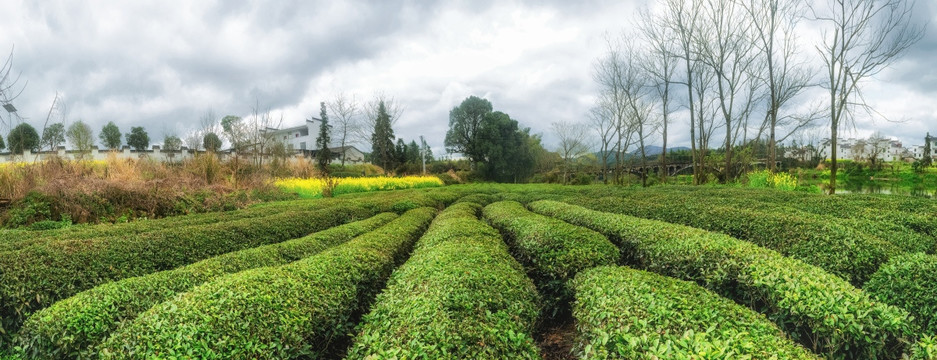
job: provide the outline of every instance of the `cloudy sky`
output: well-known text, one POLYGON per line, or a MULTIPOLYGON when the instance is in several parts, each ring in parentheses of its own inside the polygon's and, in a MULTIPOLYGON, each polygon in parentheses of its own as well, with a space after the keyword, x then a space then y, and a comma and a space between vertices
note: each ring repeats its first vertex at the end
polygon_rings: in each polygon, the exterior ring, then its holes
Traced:
MULTIPOLYGON (((0 54, 14 48, 14 69, 27 87, 14 103, 22 117, 39 129, 57 92, 65 99, 68 122, 83 119, 97 131, 110 120, 127 133, 131 126, 145 126, 156 144, 168 133, 182 136, 199 126, 199 119, 209 108, 217 115, 248 115, 255 104, 284 119, 284 126, 301 124, 304 118, 319 115, 319 101, 327 101, 340 91, 368 100, 381 92, 396 99, 405 109, 394 130, 407 141, 424 134, 438 155, 442 152, 449 110, 470 95, 482 96, 545 139, 549 148, 556 144, 549 125, 557 121, 586 122, 598 88, 591 75, 595 59, 605 51, 605 35, 629 31, 636 10, 647 4, 645 0, 523 1, 268 1, 36 1, 0 0, 0 54)), ((927 34, 900 62, 865 85, 868 100, 889 120, 859 118, 854 136, 866 136, 875 130, 910 144, 920 144, 925 130, 937 134, 937 33, 937 6, 922 0, 916 13, 920 20, 932 22, 927 34)), ((671 131, 670 146, 688 145, 687 126, 678 118, 671 131)))

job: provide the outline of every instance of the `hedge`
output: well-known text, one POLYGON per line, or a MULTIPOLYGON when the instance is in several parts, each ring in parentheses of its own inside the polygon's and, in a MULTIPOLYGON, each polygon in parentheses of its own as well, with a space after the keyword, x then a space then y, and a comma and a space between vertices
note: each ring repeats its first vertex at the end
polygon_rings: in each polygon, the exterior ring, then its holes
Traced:
POLYGON ((875 273, 865 287, 866 291, 882 301, 908 310, 916 319, 926 334, 937 335, 937 256, 920 253, 914 253, 895 257, 890 260, 875 273))
POLYGON ((569 202, 597 210, 665 221, 723 233, 751 242, 819 267, 841 277, 860 287, 889 257, 902 253, 895 245, 850 228, 806 214, 796 215, 780 212, 771 212, 709 205, 704 202, 677 198, 655 202, 607 197, 601 199, 571 198, 569 202))
POLYGON ((104 283, 174 268, 225 253, 283 241, 373 215, 355 204, 349 204, 312 212, 287 212, 260 218, 245 219, 217 224, 166 229, 157 233, 149 233, 112 238, 54 242, 13 252, 0 253, 0 314, 5 337, 13 334, 26 316, 59 300, 104 283))
POLYGON ((808 216, 832 223, 855 229, 893 244, 903 251, 914 252, 922 251, 933 252, 937 243, 932 233, 937 221, 914 214, 871 208, 853 203, 850 197, 832 197, 824 195, 804 194, 788 195, 794 193, 763 190, 721 188, 717 190, 703 188, 673 192, 681 188, 674 189, 645 191, 634 194, 631 198, 642 201, 659 202, 671 202, 677 200, 704 203, 711 206, 721 206, 777 213, 785 213, 801 216, 808 216))
POLYGON ((224 275, 259 267, 281 265, 307 257, 383 225, 397 217, 393 213, 383 213, 369 219, 335 227, 301 238, 245 250, 228 253, 173 270, 164 271, 104 284, 58 302, 31 315, 25 322, 17 335, 16 344, 25 357, 36 358, 90 357, 96 355, 96 346, 121 324, 133 319, 142 312, 180 293, 224 275))
POLYGON ((539 359, 539 352, 532 335, 539 311, 539 298, 536 289, 519 264, 511 257, 498 232, 477 218, 480 205, 458 201, 438 215, 427 232, 418 242, 411 258, 392 275, 385 290, 377 298, 371 312, 364 317, 347 359, 386 358, 414 359, 418 358, 433 359, 453 358, 460 359, 539 359))
POLYGON ((619 258, 619 250, 600 233, 548 217, 530 212, 519 203, 511 201, 503 201, 490 204, 483 209, 484 217, 503 234, 520 262, 530 268, 529 273, 545 298, 545 309, 548 314, 556 314, 572 299, 572 295, 566 283, 582 270, 597 266, 615 264, 619 258))
POLYGON ((437 210, 429 208, 419 208, 408 212, 384 226, 313 256, 279 267, 266 267, 229 275, 205 284, 150 309, 111 335, 101 346, 101 358, 185 358, 190 357, 235 359, 282 358, 335 356, 335 345, 341 343, 352 328, 356 316, 365 310, 394 268, 405 260, 414 243, 430 223, 437 210))
POLYGON ((693 283, 624 267, 598 267, 580 273, 571 284, 576 294, 573 312, 579 331, 579 339, 576 347, 582 359, 689 359, 693 358, 718 359, 740 358, 763 359, 816 359, 817 357, 789 339, 773 324, 761 315, 706 290, 693 283))
POLYGON ((782 256, 776 252, 725 235, 670 223, 590 210, 577 206, 551 201, 538 201, 529 205, 533 211, 589 228, 606 235, 621 247, 628 265, 677 278, 692 281, 765 314, 793 337, 818 353, 850 358, 894 358, 899 356, 910 341, 915 329, 907 313, 903 310, 874 301, 867 293, 816 267, 782 256))

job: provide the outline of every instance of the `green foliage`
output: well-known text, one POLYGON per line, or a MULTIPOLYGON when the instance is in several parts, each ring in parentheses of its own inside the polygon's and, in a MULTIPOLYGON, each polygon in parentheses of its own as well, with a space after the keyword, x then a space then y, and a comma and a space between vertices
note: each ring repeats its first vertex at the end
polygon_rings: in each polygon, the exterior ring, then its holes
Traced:
POLYGON ((82 153, 89 152, 94 143, 93 136, 93 132, 90 126, 80 120, 78 120, 70 125, 66 133, 66 137, 74 150, 77 150, 82 153))
POLYGON ((26 150, 36 151, 40 144, 40 139, 38 134, 32 126, 26 123, 21 123, 11 130, 7 137, 7 141, 10 151, 14 154, 21 154, 26 150))
POLYGON ((174 135, 165 135, 163 142, 163 150, 170 151, 177 151, 181 149, 182 144, 182 140, 178 137, 174 135))
POLYGON ((923 337, 913 346, 910 359, 915 360, 933 360, 937 359, 937 337, 931 335, 923 337))
POLYGON ((143 127, 132 127, 130 133, 126 134, 126 141, 128 145, 137 151, 142 151, 148 148, 150 139, 147 133, 143 127))
POLYGON ((372 214, 352 204, 311 212, 290 211, 260 218, 250 218, 217 224, 170 228, 163 231, 141 235, 116 236, 108 238, 52 242, 27 247, 17 251, 0 253, 0 313, 4 332, 10 334, 19 327, 25 317, 59 300, 107 282, 174 268, 228 252, 286 240, 367 216, 372 214))
POLYGON ((510 118, 507 114, 500 112, 492 112, 485 116, 480 132, 477 148, 483 153, 485 162, 480 165, 479 169, 485 179, 500 182, 524 182, 532 173, 534 162, 528 142, 529 134, 529 129, 519 130, 517 121, 510 118))
POLYGON ((749 182, 749 187, 756 188, 771 188, 788 191, 794 191, 797 187, 797 180, 791 174, 782 172, 776 173, 772 172, 769 170, 763 170, 761 171, 751 172, 747 174, 749 182))
POLYGON ((540 201, 529 204, 534 211, 592 229, 606 235, 621 247, 626 264, 664 275, 695 282, 741 304, 749 304, 754 310, 764 313, 792 337, 824 354, 835 354, 837 358, 858 358, 897 357, 906 346, 914 328, 907 313, 901 309, 875 302, 869 295, 837 277, 799 261, 782 256, 776 252, 721 234, 669 223, 595 211, 554 201, 540 201))
POLYGON ((103 284, 56 303, 30 316, 17 335, 16 345, 26 358, 53 358, 68 354, 79 354, 83 357, 94 357, 97 352, 96 346, 120 326, 131 321, 144 311, 178 294, 227 274, 265 266, 279 266, 308 257, 383 225, 397 217, 393 214, 384 213, 365 220, 339 226, 297 239, 224 254, 173 270, 164 271, 103 284))
POLYGON ((65 128, 63 123, 54 123, 47 126, 43 131, 41 139, 41 144, 44 146, 48 146, 50 150, 55 150, 60 145, 64 144, 65 140, 65 128))
POLYGON ((206 151, 213 152, 218 152, 222 146, 222 142, 218 135, 213 132, 209 132, 204 135, 202 143, 203 147, 206 151))
POLYGON ((937 334, 937 256, 920 253, 912 253, 899 256, 892 258, 875 273, 866 285, 865 289, 880 300, 907 310, 914 316, 923 329, 925 334, 937 334))
POLYGON ((482 131, 483 123, 485 119, 493 110, 492 104, 488 100, 474 96, 470 96, 464 100, 459 106, 455 107, 450 111, 449 118, 449 128, 444 141, 447 151, 454 153, 462 153, 474 164, 483 160, 485 152, 480 144, 483 136, 482 131))
POLYGON ((25 198, 19 201, 11 207, 4 215, 4 226, 11 228, 24 227, 40 221, 50 219, 52 215, 51 210, 51 205, 49 199, 41 193, 36 191, 32 191, 27 194, 25 198))
POLYGON ((536 289, 519 264, 511 257, 498 232, 477 218, 480 205, 462 202, 447 208, 435 219, 427 232, 417 243, 412 257, 392 275, 385 290, 378 296, 370 313, 363 318, 357 337, 346 359, 384 358, 537 359, 540 354, 531 335, 539 312, 539 299, 536 289))
POLYGON ((334 345, 342 343, 353 326, 353 319, 367 308, 394 268, 406 259, 414 243, 428 226, 436 211, 428 207, 410 211, 384 226, 313 256, 279 267, 265 267, 229 275, 203 285, 152 308, 112 335, 102 346, 101 358, 184 358, 196 354, 204 358, 247 359, 334 356, 334 345))
POLYGON ((332 159, 332 153, 329 147, 330 143, 330 127, 328 124, 329 119, 327 115, 325 102, 320 102, 320 118, 321 120, 319 132, 316 142, 317 153, 316 160, 318 170, 328 175, 329 169, 329 165, 332 159))
POLYGON ((545 309, 548 314, 562 310, 572 297, 566 283, 580 271, 597 266, 615 264, 619 257, 619 250, 602 235, 590 230, 528 211, 520 203, 512 201, 504 201, 491 204, 484 208, 484 216, 493 226, 501 231, 520 262, 530 268, 529 273, 545 298, 545 309))
POLYGON ((750 241, 756 244, 816 266, 850 281, 859 287, 890 257, 901 252, 898 247, 888 242, 822 217, 781 211, 743 208, 737 205, 718 205, 681 194, 651 198, 624 200, 618 197, 580 198, 569 201, 597 210, 665 221, 724 233, 737 238, 750 241))
POLYGON ((0 150, 2 150, 6 148, 6 143, 5 145, 4 139, 2 135, 0 135, 0 150))
POLYGON ((691 283, 623 267, 599 267, 578 274, 573 284, 576 300, 573 310, 580 332, 580 337, 577 349, 582 359, 692 359, 696 358, 717 359, 741 358, 816 359, 815 355, 786 338, 774 324, 756 313, 691 283))
POLYGON ((120 148, 121 144, 121 133, 117 125, 110 121, 103 127, 99 136, 102 145, 109 149, 116 149, 120 148))
POLYGON ((395 166, 395 162, 394 133, 391 124, 390 116, 387 112, 384 101, 380 101, 378 105, 377 117, 374 122, 375 126, 373 130, 371 139, 373 163, 380 166, 388 171, 395 166))

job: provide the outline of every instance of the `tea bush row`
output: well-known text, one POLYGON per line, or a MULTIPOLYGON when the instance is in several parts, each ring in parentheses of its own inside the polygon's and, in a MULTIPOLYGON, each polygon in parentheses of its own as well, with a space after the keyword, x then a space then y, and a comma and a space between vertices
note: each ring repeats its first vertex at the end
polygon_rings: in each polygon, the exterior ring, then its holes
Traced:
POLYGON ((282 358, 334 356, 335 345, 343 343, 357 316, 367 309, 374 295, 379 292, 395 267, 405 261, 413 245, 433 219, 436 209, 418 208, 407 212, 384 226, 310 257, 283 266, 259 268, 222 277, 158 305, 143 313, 130 324, 113 333, 102 345, 101 358, 187 358, 195 355, 204 359, 275 359, 282 358))
POLYGON ((819 353, 851 358, 897 358, 914 338, 915 329, 906 311, 875 301, 866 293, 816 267, 782 256, 776 252, 725 235, 670 223, 590 210, 577 206, 551 201, 540 201, 529 204, 534 211, 592 229, 604 234, 620 245, 628 265, 673 277, 692 281, 765 314, 793 337, 819 353))
POLYGON ((576 300, 572 308, 579 331, 578 351, 581 359, 722 359, 739 358, 762 359, 818 359, 815 355, 789 339, 772 323, 759 314, 704 289, 692 283, 624 267, 599 267, 581 272, 572 283, 576 300))
POLYGON ((611 197, 597 199, 573 198, 568 201, 596 210, 670 222, 723 233, 751 242, 819 267, 841 277, 860 287, 887 259, 902 252, 895 245, 859 231, 806 214, 795 215, 783 212, 762 211, 723 206, 713 206, 704 202, 675 198, 668 201, 641 201, 611 197))
POLYGON ((543 296, 545 310, 552 314, 563 309, 572 298, 567 284, 579 271, 601 265, 614 265, 619 259, 619 250, 604 236, 591 230, 548 217, 530 212, 520 203, 512 201, 503 201, 490 204, 483 209, 484 216, 495 228, 499 229, 513 250, 516 258, 530 268, 530 274, 543 296))
POLYGON ((96 355, 96 346, 120 325, 128 322, 144 311, 172 297, 223 275, 260 267, 281 265, 310 256, 381 226, 397 217, 392 213, 383 213, 368 219, 335 227, 300 238, 279 243, 228 253, 179 268, 103 284, 56 303, 31 315, 25 322, 17 335, 16 344, 24 357, 35 359, 50 359, 74 356, 89 357, 96 355))
POLYGON ((466 202, 464 198, 438 215, 427 232, 417 243, 411 258, 392 275, 385 290, 378 296, 369 314, 364 319, 347 359, 381 358, 424 359, 538 359, 539 352, 532 335, 539 312, 539 295, 520 265, 510 255, 498 231, 478 219, 479 205, 466 202))
POLYGON ((216 224, 178 228, 169 228, 159 232, 101 239, 91 239, 49 243, 12 252, 0 253, 0 314, 4 331, 8 335, 17 329, 26 316, 55 302, 103 283, 170 269, 229 252, 287 240, 373 215, 374 214, 353 203, 316 211, 300 212, 291 211, 265 217, 245 219, 216 224))

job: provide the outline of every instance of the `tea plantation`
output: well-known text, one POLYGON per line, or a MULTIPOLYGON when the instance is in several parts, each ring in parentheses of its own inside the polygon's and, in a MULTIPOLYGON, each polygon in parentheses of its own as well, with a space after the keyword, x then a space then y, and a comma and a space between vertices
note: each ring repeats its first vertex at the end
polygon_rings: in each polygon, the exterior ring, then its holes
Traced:
POLYGON ((493 185, 488 184, 350 194, 330 198, 268 203, 237 211, 41 231, 7 231, 0 234, 0 359, 289 359, 937 359, 937 201, 919 198, 860 195, 830 196, 759 189, 693 187, 624 188, 603 186, 493 185))

